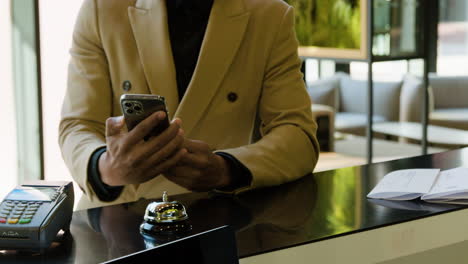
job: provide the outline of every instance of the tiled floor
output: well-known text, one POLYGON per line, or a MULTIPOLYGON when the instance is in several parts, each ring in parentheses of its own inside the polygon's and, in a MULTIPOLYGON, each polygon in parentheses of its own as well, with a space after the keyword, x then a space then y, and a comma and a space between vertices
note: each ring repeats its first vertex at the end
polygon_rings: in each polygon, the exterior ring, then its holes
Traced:
MULTIPOLYGON (((316 172, 333 169, 366 164, 367 160, 366 143, 366 138, 357 136, 347 135, 335 141, 335 152, 321 153, 319 157, 319 161, 315 170, 316 172)), ((374 154, 373 162, 380 162, 402 158, 421 155, 421 145, 402 143, 378 139, 374 139, 373 148, 374 154)), ((430 147, 427 153, 435 153, 445 151, 446 149, 430 147)))

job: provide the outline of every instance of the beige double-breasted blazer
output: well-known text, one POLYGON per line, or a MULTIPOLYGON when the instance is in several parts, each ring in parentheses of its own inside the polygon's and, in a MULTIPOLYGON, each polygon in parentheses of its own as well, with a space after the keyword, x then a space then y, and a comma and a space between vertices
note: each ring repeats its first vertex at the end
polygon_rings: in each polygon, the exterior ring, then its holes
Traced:
MULTIPOLYGON (((63 157, 75 180, 85 194, 80 208, 109 204, 99 201, 88 182, 87 167, 91 154, 98 148, 105 145, 105 121, 108 117, 121 115, 119 99, 123 93, 147 93, 165 96, 170 117, 180 117, 186 137, 205 141, 215 150, 227 152, 234 156, 251 171, 253 178, 252 184, 242 190, 279 184, 296 179, 312 171, 317 161, 319 149, 315 134, 316 125, 312 117, 310 100, 305 88, 300 69, 301 62, 297 54, 298 45, 294 31, 294 17, 292 7, 279 0, 215 0, 212 9, 195 71, 183 99, 179 103, 175 72, 168 30, 165 0, 86 0, 80 10, 74 30, 67 89, 63 105, 59 139, 63 157), (257 114, 261 121, 260 130, 262 138, 255 143, 250 142, 257 114), (123 85, 126 80, 132 84, 130 91, 125 91, 123 85), (228 100, 228 94, 237 94, 237 100, 228 100)), ((187 192, 187 190, 169 181, 161 175, 145 183, 125 186, 121 195, 114 203, 128 202, 141 198, 159 197, 164 189, 171 194, 187 192)))

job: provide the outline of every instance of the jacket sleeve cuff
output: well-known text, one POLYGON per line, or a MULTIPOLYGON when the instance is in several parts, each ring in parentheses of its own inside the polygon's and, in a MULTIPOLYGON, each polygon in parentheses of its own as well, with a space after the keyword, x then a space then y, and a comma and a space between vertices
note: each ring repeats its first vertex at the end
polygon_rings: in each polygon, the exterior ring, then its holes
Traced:
POLYGON ((91 156, 88 166, 88 181, 96 195, 100 200, 106 202, 110 202, 115 200, 119 197, 123 190, 123 186, 110 186, 102 182, 101 177, 99 170, 98 164, 100 156, 108 149, 106 147, 102 147, 97 149, 91 156))
POLYGON ((214 190, 216 192, 224 193, 228 194, 232 194, 236 193, 236 190, 243 189, 250 186, 252 183, 252 175, 249 169, 246 167, 238 160, 233 156, 228 153, 224 152, 216 152, 215 154, 220 156, 226 160, 228 164, 230 172, 234 177, 233 182, 230 186, 228 186, 214 190))

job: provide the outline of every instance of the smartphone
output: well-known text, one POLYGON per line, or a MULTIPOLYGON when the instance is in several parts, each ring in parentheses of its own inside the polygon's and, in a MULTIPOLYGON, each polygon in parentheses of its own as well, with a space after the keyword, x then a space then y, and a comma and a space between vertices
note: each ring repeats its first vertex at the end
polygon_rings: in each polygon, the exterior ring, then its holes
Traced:
POLYGON ((148 140, 150 137, 159 135, 162 132, 169 127, 169 121, 166 108, 165 102, 165 98, 159 95, 139 94, 125 94, 121 96, 120 100, 123 116, 124 114, 126 125, 129 132, 135 127, 142 121, 148 117, 155 112, 162 111, 166 113, 166 118, 159 123, 143 140, 148 140))

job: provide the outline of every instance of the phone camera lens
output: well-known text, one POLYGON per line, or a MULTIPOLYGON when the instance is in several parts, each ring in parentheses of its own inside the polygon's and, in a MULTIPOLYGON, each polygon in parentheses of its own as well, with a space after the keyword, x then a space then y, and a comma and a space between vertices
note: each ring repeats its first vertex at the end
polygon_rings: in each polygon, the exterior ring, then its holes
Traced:
POLYGON ((132 109, 128 109, 125 111, 129 114, 133 114, 134 111, 132 109))
POLYGON ((127 102, 128 103, 123 104, 127 107, 132 107, 132 103, 127 102))
POLYGON ((140 111, 141 109, 141 107, 139 106, 135 106, 134 109, 136 111, 140 111))

